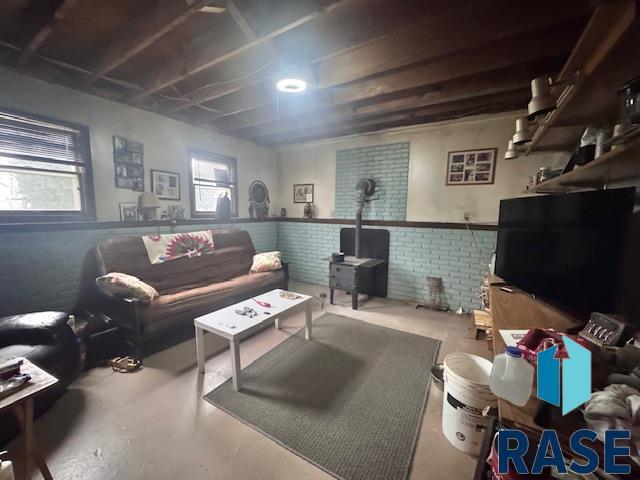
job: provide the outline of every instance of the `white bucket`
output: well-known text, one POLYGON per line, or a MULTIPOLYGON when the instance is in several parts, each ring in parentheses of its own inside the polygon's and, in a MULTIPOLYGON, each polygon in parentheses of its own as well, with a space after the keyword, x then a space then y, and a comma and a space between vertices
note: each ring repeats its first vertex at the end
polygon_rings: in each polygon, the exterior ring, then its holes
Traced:
POLYGON ((444 360, 444 385, 442 427, 445 436, 457 449, 477 457, 491 416, 483 416, 483 410, 490 407, 493 414, 497 408, 497 398, 491 393, 489 384, 492 362, 483 358, 473 355, 464 353, 453 353, 446 356, 444 360))

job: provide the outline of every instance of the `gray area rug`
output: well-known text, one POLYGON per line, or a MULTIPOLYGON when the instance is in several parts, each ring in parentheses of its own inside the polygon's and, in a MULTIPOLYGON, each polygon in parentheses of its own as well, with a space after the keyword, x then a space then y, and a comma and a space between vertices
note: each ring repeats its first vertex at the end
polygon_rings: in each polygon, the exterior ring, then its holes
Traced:
POLYGON ((233 391, 230 379, 204 397, 208 401, 334 476, 344 480, 359 479, 405 479, 408 474, 428 392, 431 366, 435 360, 439 346, 438 340, 377 326, 346 317, 326 313, 313 322, 313 339, 307 342, 302 329, 243 370, 243 387, 240 393, 233 391))

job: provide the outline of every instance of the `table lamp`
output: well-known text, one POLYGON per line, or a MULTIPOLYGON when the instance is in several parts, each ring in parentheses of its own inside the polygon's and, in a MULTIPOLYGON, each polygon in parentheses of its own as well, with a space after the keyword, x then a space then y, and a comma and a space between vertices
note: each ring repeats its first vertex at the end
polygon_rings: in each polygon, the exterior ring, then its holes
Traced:
POLYGON ((157 211, 160 207, 159 198, 157 194, 153 192, 145 192, 139 195, 139 208, 143 215, 143 219, 147 221, 152 220, 156 220, 157 216, 157 211))

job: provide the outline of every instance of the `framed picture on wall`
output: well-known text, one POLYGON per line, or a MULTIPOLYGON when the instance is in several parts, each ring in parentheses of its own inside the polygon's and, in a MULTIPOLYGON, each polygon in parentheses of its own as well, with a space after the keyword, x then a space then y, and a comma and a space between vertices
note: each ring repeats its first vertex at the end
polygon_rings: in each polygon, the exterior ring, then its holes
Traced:
POLYGON ((495 176, 495 165, 497 153, 497 148, 489 148, 487 149, 470 150, 449 152, 446 175, 446 185, 472 185, 493 184, 495 176))
POLYGON ((151 191, 158 194, 159 198, 165 200, 180 200, 180 177, 178 173, 155 170, 150 170, 151 178, 151 191))
POLYGON ((131 222, 138 221, 138 203, 119 203, 120 213, 120 220, 124 222, 131 222))
POLYGON ((314 184, 293 184, 293 203, 314 203, 314 184))
POLYGON ((143 159, 144 151, 144 147, 142 143, 118 136, 113 136, 113 152, 115 176, 115 186, 118 188, 123 188, 141 192, 144 191, 144 163, 143 159))

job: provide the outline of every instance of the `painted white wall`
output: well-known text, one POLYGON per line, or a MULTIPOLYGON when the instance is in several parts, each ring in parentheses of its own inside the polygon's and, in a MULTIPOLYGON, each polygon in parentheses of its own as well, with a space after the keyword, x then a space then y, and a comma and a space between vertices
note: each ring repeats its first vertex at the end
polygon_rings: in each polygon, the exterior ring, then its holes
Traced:
POLYGON ((169 118, 48 83, 4 69, 0 69, 0 106, 22 111, 40 114, 85 125, 90 129, 93 168, 98 220, 119 220, 119 202, 136 202, 139 193, 125 189, 115 188, 112 139, 114 135, 122 136, 144 143, 145 190, 150 191, 150 169, 156 169, 180 173, 181 186, 181 201, 160 201, 163 206, 180 203, 189 215, 189 180, 188 149, 192 148, 237 157, 239 176, 239 217, 248 217, 248 188, 251 182, 258 179, 264 181, 274 197, 278 187, 275 149, 263 147, 173 120, 169 118))
POLYGON ((564 154, 538 154, 505 161, 504 155, 508 141, 514 133, 515 121, 524 112, 512 112, 507 114, 478 116, 461 120, 438 123, 417 128, 405 129, 283 147, 279 148, 278 162, 279 206, 287 209, 288 216, 301 217, 304 204, 293 204, 292 185, 299 183, 314 183, 314 200, 318 218, 334 217, 336 166, 336 150, 405 141, 410 141, 410 161, 407 206, 407 221, 424 221, 463 222, 465 212, 469 212, 472 222, 498 222, 499 199, 521 196, 530 175, 545 165, 557 165, 568 158, 564 154), (498 148, 495 181, 494 185, 445 186, 448 151, 490 148, 498 148))

